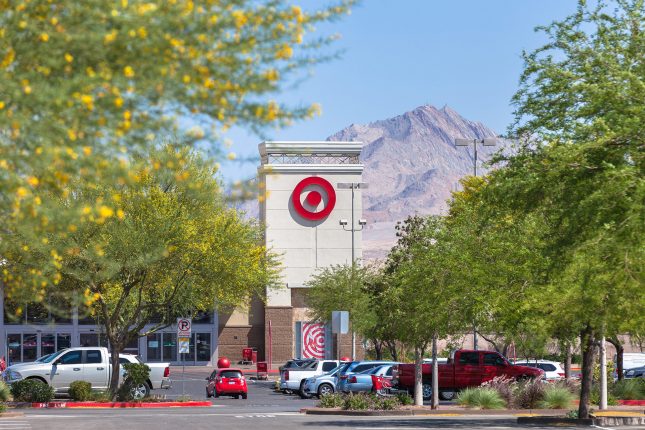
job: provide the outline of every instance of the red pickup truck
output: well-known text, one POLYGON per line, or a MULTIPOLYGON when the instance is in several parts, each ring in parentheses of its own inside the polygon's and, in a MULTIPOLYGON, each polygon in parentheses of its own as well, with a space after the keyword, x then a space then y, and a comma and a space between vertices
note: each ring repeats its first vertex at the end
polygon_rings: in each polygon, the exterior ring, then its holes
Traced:
MULTIPOLYGON (((542 378, 544 373, 541 369, 525 366, 513 365, 500 354, 494 351, 468 350, 457 350, 452 353, 447 363, 438 365, 440 397, 445 400, 451 400, 460 389, 477 386, 498 376, 505 376, 519 380, 521 379, 542 378)), ((414 392, 415 364, 400 364, 394 367, 392 384, 395 389, 406 390, 410 393, 414 392)), ((432 392, 432 364, 422 364, 423 382, 423 399, 430 399, 432 392)))

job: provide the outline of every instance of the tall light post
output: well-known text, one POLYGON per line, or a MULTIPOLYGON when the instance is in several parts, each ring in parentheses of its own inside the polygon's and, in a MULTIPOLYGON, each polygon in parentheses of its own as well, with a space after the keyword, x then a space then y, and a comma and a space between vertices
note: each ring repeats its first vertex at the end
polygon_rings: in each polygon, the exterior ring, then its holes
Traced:
MULTIPOLYGON (((476 178, 477 174, 477 163, 478 159, 477 144, 480 144, 484 146, 495 146, 497 142, 496 138, 471 139, 455 138, 455 146, 460 147, 466 147, 472 145, 474 154, 473 161, 473 174, 476 178)), ((476 327, 475 321, 473 321, 473 349, 478 350, 477 332, 476 327)))
MULTIPOLYGON (((363 230, 367 222, 365 219, 359 219, 358 222, 360 228, 357 228, 355 223, 354 202, 356 189, 364 189, 368 188, 367 183, 357 182, 351 182, 347 183, 337 183, 338 189, 351 189, 351 224, 350 228, 346 228, 349 222, 345 219, 338 220, 344 231, 351 231, 351 254, 352 270, 354 270, 355 260, 355 232, 363 230)), ((352 327, 352 360, 355 360, 356 352, 355 332, 352 327)), ((338 347, 340 351, 340 343, 338 347)))

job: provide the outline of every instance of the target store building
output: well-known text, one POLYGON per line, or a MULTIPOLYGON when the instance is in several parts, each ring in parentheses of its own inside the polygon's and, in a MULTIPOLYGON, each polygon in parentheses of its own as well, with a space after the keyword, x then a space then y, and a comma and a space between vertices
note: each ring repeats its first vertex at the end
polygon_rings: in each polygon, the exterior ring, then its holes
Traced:
MULTIPOLYGON (((281 256, 282 276, 280 288, 267 290, 267 302, 252 303, 248 312, 236 311, 229 315, 220 314, 219 354, 236 358, 243 344, 258 348, 258 356, 277 363, 296 357, 336 358, 336 341, 330 326, 311 322, 307 307, 307 281, 318 269, 337 264, 352 264, 352 234, 350 230, 352 219, 352 189, 340 188, 338 184, 361 183, 363 167, 359 160, 362 144, 355 142, 321 141, 317 142, 291 141, 262 142, 259 146, 261 161, 258 171, 260 194, 260 220, 265 226, 265 245, 281 256)), ((354 219, 356 229, 362 215, 361 190, 355 188, 353 198, 354 219)), ((357 260, 362 256, 361 231, 354 231, 354 255, 357 260)), ((350 356, 352 350, 351 335, 344 335, 342 339, 341 354, 350 356)), ((362 348, 356 344, 357 356, 362 356, 362 348)))

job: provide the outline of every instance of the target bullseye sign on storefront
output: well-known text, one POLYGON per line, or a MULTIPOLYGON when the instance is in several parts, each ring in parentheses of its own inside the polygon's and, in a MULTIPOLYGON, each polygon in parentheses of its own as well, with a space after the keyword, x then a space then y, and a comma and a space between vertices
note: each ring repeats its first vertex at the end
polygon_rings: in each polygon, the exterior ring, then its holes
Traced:
POLYGON ((302 354, 303 358, 308 358, 325 359, 325 328, 323 324, 315 323, 302 323, 302 354))
POLYGON ((294 189, 292 195, 292 201, 295 211, 302 217, 308 220, 317 221, 324 219, 330 214, 334 207, 336 202, 336 195, 332 185, 326 180, 320 177, 307 177, 299 182, 294 189), (318 209, 318 206, 323 203, 322 209, 318 209))

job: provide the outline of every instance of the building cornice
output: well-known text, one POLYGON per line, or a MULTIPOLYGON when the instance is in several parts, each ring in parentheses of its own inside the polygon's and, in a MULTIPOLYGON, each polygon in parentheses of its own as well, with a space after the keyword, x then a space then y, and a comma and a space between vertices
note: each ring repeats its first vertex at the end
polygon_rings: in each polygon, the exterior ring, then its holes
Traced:
POLYGON ((354 155, 359 155, 363 146, 362 142, 332 141, 264 141, 258 145, 259 151, 262 158, 272 154, 292 154, 296 155, 305 154, 331 154, 354 155))
POLYGON ((364 164, 330 164, 326 165, 318 164, 270 164, 268 165, 263 165, 258 168, 258 174, 265 174, 296 173, 305 173, 309 174, 314 173, 343 173, 360 174, 363 172, 364 164))

